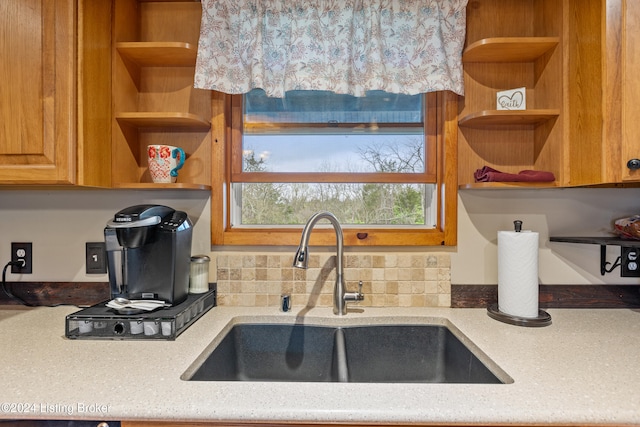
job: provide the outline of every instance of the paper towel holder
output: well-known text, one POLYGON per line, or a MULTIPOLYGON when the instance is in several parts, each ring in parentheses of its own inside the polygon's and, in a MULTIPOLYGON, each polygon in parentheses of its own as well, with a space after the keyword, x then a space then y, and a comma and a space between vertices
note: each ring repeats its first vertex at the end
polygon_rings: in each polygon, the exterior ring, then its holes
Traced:
MULTIPOLYGON (((551 316, 546 311, 539 309, 537 317, 525 317, 508 314, 500 311, 497 303, 490 305, 487 309, 488 315, 492 318, 499 321, 517 326, 536 327, 546 326, 551 324, 551 316)), ((522 225, 524 223, 520 220, 514 220, 514 231, 518 233, 522 232, 522 225)))
POLYGON ((498 308, 498 304, 492 304, 487 308, 487 312, 490 317, 496 320, 512 325, 528 327, 539 327, 546 326, 551 324, 551 316, 546 311, 539 309, 538 316, 533 318, 527 317, 516 316, 501 312, 498 308))
POLYGON ((514 228, 515 232, 521 232, 522 230, 522 226, 523 222, 520 220, 514 220, 514 228))

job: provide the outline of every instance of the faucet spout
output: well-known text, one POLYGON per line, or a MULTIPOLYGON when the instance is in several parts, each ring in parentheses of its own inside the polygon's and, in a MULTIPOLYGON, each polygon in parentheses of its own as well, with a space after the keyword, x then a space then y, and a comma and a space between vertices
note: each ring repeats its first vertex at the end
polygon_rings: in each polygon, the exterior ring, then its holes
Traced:
POLYGON ((311 232, 316 223, 322 219, 327 219, 333 227, 336 235, 336 280, 333 295, 333 312, 337 315, 345 315, 347 312, 347 301, 359 301, 365 299, 360 287, 359 292, 346 292, 346 288, 344 278, 344 265, 343 261, 344 255, 344 240, 342 228, 336 216, 330 212, 326 211, 320 211, 311 216, 307 222, 302 232, 300 244, 296 252, 293 264, 294 267, 306 269, 308 264, 308 246, 311 232))

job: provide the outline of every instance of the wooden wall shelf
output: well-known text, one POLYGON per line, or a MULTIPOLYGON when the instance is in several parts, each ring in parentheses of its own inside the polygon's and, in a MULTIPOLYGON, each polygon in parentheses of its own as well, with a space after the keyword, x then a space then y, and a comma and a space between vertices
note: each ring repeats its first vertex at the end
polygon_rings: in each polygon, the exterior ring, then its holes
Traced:
POLYGON ((149 182, 147 183, 120 183, 114 184, 114 188, 125 189, 150 190, 198 190, 211 191, 211 186, 209 185, 198 184, 188 183, 153 183, 149 182))
POLYGON ((128 59, 141 66, 194 66, 196 61, 197 51, 197 47, 189 43, 179 42, 120 42, 116 44, 116 48, 122 57, 128 59))
POLYGON ((459 120, 459 126, 481 128, 488 126, 501 125, 537 125, 556 118, 560 116, 560 111, 556 109, 533 109, 531 110, 485 110, 476 112, 468 115, 459 120))
POLYGON ((193 84, 202 9, 201 3, 194 1, 166 1, 114 0, 111 45, 114 58, 112 70, 112 172, 111 185, 117 189, 211 191, 211 118, 211 92, 194 89, 193 84), (186 159, 178 177, 178 182, 173 184, 152 184, 148 169, 146 146, 162 144, 181 147, 185 151, 186 159))
POLYGON ((545 188, 554 188, 558 187, 557 182, 478 182, 474 183, 470 183, 464 184, 459 185, 458 189, 499 189, 501 190, 506 189, 545 188))
POLYGON ((210 129, 211 123, 205 119, 191 113, 173 112, 120 112, 115 115, 118 122, 140 128, 182 128, 186 130, 199 130, 206 131, 210 129))
POLYGON ((564 73, 566 38, 573 20, 568 16, 567 3, 550 0, 480 0, 467 7, 466 47, 461 55, 464 67, 465 95, 459 105, 458 138, 458 184, 460 189, 505 189, 550 188, 561 186, 568 180, 564 144, 566 112, 564 97, 566 93, 564 73), (512 175, 524 170, 553 172, 556 182, 523 182, 475 183, 474 172, 485 165, 512 175), (524 87, 527 108, 523 110, 495 110, 497 93, 524 87))
POLYGON ((487 38, 479 40, 471 44, 464 50, 462 58, 463 62, 530 62, 534 61, 556 47, 560 41, 559 37, 499 37, 495 38, 487 38))

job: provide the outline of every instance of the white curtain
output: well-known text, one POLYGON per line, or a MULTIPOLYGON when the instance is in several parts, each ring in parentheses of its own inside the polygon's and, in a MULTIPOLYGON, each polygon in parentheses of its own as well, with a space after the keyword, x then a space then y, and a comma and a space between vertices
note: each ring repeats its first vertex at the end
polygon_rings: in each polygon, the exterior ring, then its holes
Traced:
POLYGON ((464 95, 461 57, 465 34, 467 0, 202 0, 202 17, 194 87, 234 94, 245 93, 255 88, 263 88, 269 96, 282 97, 288 90, 324 90, 364 97, 367 90, 382 90, 393 93, 414 94, 445 90, 464 95))

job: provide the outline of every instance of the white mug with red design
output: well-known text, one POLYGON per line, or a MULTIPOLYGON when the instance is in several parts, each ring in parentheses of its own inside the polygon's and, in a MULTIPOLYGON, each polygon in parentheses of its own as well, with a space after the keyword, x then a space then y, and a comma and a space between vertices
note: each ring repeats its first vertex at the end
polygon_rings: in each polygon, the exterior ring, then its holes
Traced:
POLYGON ((147 147, 149 170, 153 183, 175 183, 178 175, 178 170, 182 168, 186 157, 183 149, 178 147, 167 145, 150 145, 147 147))

